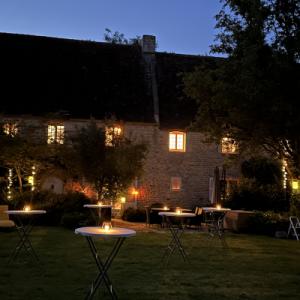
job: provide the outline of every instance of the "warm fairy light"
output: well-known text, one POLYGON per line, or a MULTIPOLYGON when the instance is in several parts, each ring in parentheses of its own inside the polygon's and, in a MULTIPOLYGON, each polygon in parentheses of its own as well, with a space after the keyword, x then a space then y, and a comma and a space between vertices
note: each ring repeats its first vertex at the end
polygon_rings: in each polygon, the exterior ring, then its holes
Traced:
POLYGON ((282 166, 283 182, 283 188, 286 189, 287 187, 287 164, 286 160, 283 159, 282 162, 282 166))
POLYGON ((298 190, 299 186, 298 181, 297 180, 293 180, 292 183, 292 189, 294 190, 298 190))
POLYGON ((136 195, 135 196, 139 194, 140 193, 136 190, 133 190, 132 193, 132 195, 136 195))
POLYGON ((217 210, 220 210, 221 209, 221 205, 219 204, 217 204, 216 207, 217 210))
POLYGON ((29 211, 31 210, 29 205, 27 205, 24 207, 24 211, 28 212, 29 211))
POLYGON ((183 211, 179 208, 176 209, 176 214, 181 214, 182 212, 183 211))
POLYGON ((10 200, 12 199, 12 194, 13 178, 13 170, 14 169, 10 168, 8 174, 8 178, 7 193, 7 199, 10 200))
POLYGON ((126 203, 126 197, 121 197, 120 200, 121 203, 126 203))

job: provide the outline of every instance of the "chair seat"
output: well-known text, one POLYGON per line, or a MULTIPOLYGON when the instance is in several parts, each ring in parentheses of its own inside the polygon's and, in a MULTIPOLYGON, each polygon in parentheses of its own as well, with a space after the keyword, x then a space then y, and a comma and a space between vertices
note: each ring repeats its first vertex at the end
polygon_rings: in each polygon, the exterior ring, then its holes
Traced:
POLYGON ((0 228, 8 228, 15 227, 15 223, 13 221, 9 220, 0 220, 0 228))

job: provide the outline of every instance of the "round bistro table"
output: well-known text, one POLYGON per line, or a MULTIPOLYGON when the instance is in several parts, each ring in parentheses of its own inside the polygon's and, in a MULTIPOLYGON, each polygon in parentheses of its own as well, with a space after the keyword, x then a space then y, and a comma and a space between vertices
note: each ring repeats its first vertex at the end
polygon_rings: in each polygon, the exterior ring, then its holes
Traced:
POLYGON ((13 251, 10 256, 9 260, 8 264, 9 263, 16 259, 20 253, 23 248, 26 252, 28 256, 32 256, 38 263, 39 259, 35 251, 29 238, 29 236, 33 228, 34 223, 35 219, 34 216, 45 214, 47 212, 44 210, 8 210, 5 212, 9 215, 11 215, 15 216, 16 220, 16 226, 19 237, 19 241, 16 245, 13 251), (28 223, 24 225, 23 219, 22 221, 23 217, 30 217, 28 223))
POLYGON ((112 299, 117 299, 116 292, 108 275, 108 270, 119 251, 126 238, 131 237, 136 235, 135 231, 130 229, 114 227, 108 230, 106 230, 100 227, 82 227, 76 229, 74 233, 81 235, 85 237, 87 241, 93 257, 97 266, 99 272, 98 274, 92 283, 90 290, 87 294, 85 299, 91 299, 94 297, 95 293, 100 286, 103 281, 105 285, 110 294, 112 299), (100 254, 94 242, 93 238, 115 238, 116 241, 109 255, 105 260, 101 259, 100 254))
POLYGON ((163 212, 159 212, 159 215, 165 218, 171 233, 171 239, 166 249, 162 258, 162 261, 168 263, 169 260, 171 256, 175 251, 177 249, 180 253, 184 261, 188 261, 187 256, 181 241, 181 238, 184 231, 184 227, 182 224, 182 222, 184 218, 189 218, 197 216, 193 213, 189 213, 163 212), (172 218, 180 219, 180 223, 175 225, 172 221, 172 218))

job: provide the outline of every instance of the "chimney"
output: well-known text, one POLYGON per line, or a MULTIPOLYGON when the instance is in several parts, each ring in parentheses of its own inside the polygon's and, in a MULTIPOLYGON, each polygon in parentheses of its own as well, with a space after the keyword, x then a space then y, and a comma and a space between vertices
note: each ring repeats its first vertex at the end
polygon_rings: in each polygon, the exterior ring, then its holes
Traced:
POLYGON ((156 37, 152 35, 143 35, 141 42, 142 51, 145 53, 153 53, 155 52, 156 44, 156 37))

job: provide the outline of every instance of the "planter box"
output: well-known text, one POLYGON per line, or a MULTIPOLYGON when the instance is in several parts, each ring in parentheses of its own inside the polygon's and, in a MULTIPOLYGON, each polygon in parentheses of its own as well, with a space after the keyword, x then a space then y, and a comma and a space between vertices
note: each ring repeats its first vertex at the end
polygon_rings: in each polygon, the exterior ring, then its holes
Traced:
POLYGON ((246 231, 250 227, 249 222, 250 216, 254 214, 255 213, 251 211, 237 210, 232 210, 227 212, 224 221, 224 228, 230 230, 237 232, 241 232, 246 231))

